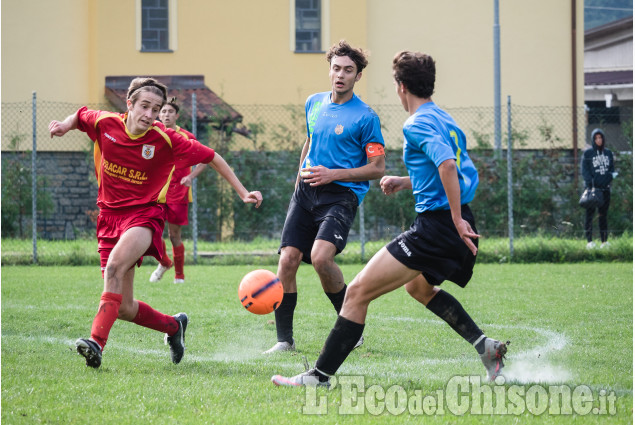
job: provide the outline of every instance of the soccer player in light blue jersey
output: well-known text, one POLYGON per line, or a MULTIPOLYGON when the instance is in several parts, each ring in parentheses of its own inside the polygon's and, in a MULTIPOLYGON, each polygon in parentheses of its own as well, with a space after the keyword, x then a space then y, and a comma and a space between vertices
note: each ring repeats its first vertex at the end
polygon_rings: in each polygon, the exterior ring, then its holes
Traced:
MULTIPOLYGON (((334 257, 343 250, 358 207, 369 189, 369 180, 381 178, 385 169, 384 146, 379 119, 375 112, 352 91, 368 62, 365 51, 350 46, 345 40, 331 47, 326 56, 329 65, 330 91, 311 95, 306 102, 307 139, 301 153, 300 167, 297 177, 295 190, 290 203, 281 237, 280 256, 277 274, 284 287, 284 297, 275 314, 278 343, 264 353, 295 350, 295 341, 293 337, 293 316, 297 301, 296 273, 302 261, 313 265, 320 279, 323 289, 339 315, 347 289, 341 270, 335 262, 334 257)), ((364 339, 360 333, 355 345, 360 346, 364 339)))
POLYGON ((445 322, 475 348, 491 381, 500 375, 508 344, 487 337, 453 296, 438 287, 443 281, 449 280, 464 288, 471 278, 477 253, 479 235, 476 230, 474 218, 468 204, 473 199, 478 183, 478 174, 467 153, 465 135, 452 118, 432 101, 436 72, 434 60, 428 55, 416 52, 401 51, 393 59, 393 73, 397 94, 404 108, 411 115, 404 124, 404 150, 403 157, 409 176, 386 176, 381 179, 382 190, 387 196, 402 190, 412 190, 415 198, 417 215, 409 230, 402 233, 378 252, 350 284, 342 309, 313 369, 292 377, 272 376, 273 384, 286 386, 329 385, 329 379, 341 366, 362 334, 368 307, 372 300, 405 285, 407 292, 445 322))

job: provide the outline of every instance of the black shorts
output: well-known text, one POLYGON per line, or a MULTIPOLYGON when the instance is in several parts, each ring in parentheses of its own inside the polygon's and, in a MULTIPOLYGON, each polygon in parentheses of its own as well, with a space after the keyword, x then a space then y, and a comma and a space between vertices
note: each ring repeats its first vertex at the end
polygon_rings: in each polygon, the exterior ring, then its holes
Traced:
MULTIPOLYGON (((410 229, 401 234, 386 245, 387 250, 400 262, 409 268, 421 271, 426 280, 432 285, 439 285, 445 280, 449 280, 464 288, 471 278, 476 258, 460 237, 452 220, 450 210, 438 210, 418 214, 410 229)), ((462 216, 470 225, 475 233, 477 233, 472 213, 468 205, 462 205, 462 216)), ((478 239, 473 239, 474 244, 478 247, 478 239)))
POLYGON ((334 244, 338 254, 345 248, 349 231, 352 225, 357 211, 358 203, 357 195, 349 188, 334 183, 313 187, 306 183, 300 181, 291 199, 282 233, 279 254, 284 246, 292 246, 299 249, 302 253, 304 262, 311 264, 311 250, 316 239, 324 240, 334 244))

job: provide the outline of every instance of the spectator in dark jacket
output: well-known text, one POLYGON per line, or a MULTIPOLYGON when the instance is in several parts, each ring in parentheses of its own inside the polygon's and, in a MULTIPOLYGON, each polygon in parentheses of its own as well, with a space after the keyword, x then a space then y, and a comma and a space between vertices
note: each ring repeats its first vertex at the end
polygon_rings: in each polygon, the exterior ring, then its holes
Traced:
MULTIPOLYGON (((604 132, 600 129, 593 129, 591 136, 591 147, 586 150, 583 154, 581 165, 581 170, 584 181, 585 188, 591 188, 592 186, 602 191, 604 202, 598 208, 598 219, 600 232, 601 248, 608 246, 608 229, 607 214, 610 202, 610 184, 617 173, 614 173, 614 161, 612 152, 606 148, 606 140, 604 132)), ((595 208, 586 209, 585 224, 585 234, 587 241, 587 248, 592 249, 596 246, 592 239, 592 225, 595 212, 595 208)))

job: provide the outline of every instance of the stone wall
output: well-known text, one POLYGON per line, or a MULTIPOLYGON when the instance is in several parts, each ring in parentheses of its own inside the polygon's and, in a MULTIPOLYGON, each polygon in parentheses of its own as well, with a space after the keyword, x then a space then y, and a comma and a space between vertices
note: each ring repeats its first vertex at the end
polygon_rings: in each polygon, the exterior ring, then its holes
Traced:
MULTIPOLYGON (((90 153, 80 152, 39 152, 37 156, 37 170, 38 178, 43 178, 45 184, 43 190, 48 193, 52 201, 52 208, 48 211, 42 211, 38 213, 38 236, 47 239, 74 239, 84 235, 95 235, 95 223, 91 220, 91 216, 96 217, 97 208, 96 204, 97 188, 92 159, 90 153)), ((18 155, 11 152, 2 152, 2 161, 17 160, 18 155)), ((30 154, 24 167, 31 168, 30 154)), ((25 220, 25 226, 31 227, 31 217, 25 220)))

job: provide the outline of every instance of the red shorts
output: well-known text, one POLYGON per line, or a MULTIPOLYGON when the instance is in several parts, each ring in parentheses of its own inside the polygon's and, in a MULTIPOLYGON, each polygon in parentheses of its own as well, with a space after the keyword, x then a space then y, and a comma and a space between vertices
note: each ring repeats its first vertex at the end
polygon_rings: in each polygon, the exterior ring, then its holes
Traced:
POLYGON ((173 224, 183 226, 188 224, 188 210, 189 204, 185 203, 167 203, 167 222, 173 224))
MULTIPOLYGON (((117 211, 101 211, 98 217, 97 226, 98 251, 100 254, 100 259, 102 272, 104 271, 111 251, 118 242, 122 234, 129 229, 135 227, 146 227, 151 229, 153 233, 151 244, 143 255, 147 255, 152 256, 159 260, 163 257, 165 248, 162 238, 166 215, 165 207, 162 203, 157 205, 128 208, 117 211)), ((136 261, 137 267, 142 264, 143 256, 136 261)))

